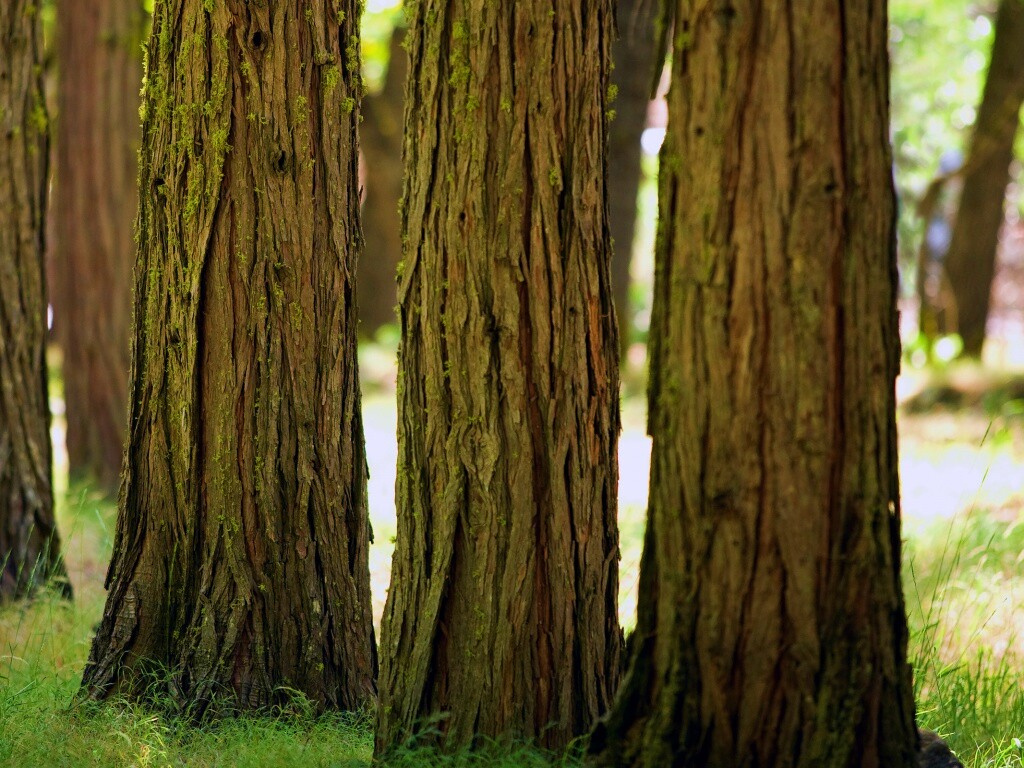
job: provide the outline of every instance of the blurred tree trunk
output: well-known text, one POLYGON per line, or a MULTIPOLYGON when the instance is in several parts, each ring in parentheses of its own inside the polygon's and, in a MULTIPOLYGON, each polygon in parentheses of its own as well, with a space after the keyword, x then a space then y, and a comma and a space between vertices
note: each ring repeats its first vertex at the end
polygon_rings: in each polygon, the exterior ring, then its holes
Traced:
POLYGON ((1024 3, 1020 0, 1002 0, 996 15, 991 59, 964 174, 963 188, 947 260, 947 268, 956 302, 959 331, 964 343, 964 354, 979 358, 983 348, 1000 231, 1004 218, 1004 205, 1014 147, 1024 95, 1024 3))
POLYGON ((403 176, 402 151, 402 134, 405 84, 408 68, 408 57, 402 46, 404 28, 396 27, 391 38, 389 63, 383 90, 364 99, 365 120, 361 125, 361 145, 366 166, 365 181, 365 197, 362 208, 362 217, 365 245, 358 268, 360 335, 371 338, 383 324, 398 322, 394 307, 397 301, 396 278, 402 250, 400 223, 398 208, 401 197, 403 176))
POLYGON ((144 102, 138 251, 128 449, 113 558, 107 578, 108 599, 84 676, 83 687, 91 697, 156 695, 196 715, 224 710, 250 710, 288 702, 297 690, 320 708, 358 709, 373 699, 375 664, 369 583, 365 461, 356 363, 354 269, 359 241, 356 126, 359 114, 358 6, 356 0, 286 0, 266 5, 237 0, 157 0, 149 46, 144 102))
POLYGON ((67 448, 71 475, 91 475, 109 490, 117 489, 127 421, 131 280, 135 252, 133 226, 137 209, 138 125, 139 94, 142 78, 141 42, 146 17, 138 0, 57 0, 58 111, 53 209, 54 252, 52 301, 57 340, 63 351, 63 375, 67 422, 67 448))
POLYGON ((383 631, 377 751, 384 754, 428 724, 439 728, 441 745, 452 750, 485 738, 525 738, 556 749, 587 730, 608 705, 618 677, 620 634, 616 612, 618 543, 616 517, 618 406, 617 339, 610 285, 605 166, 612 0, 467 4, 425 0, 413 6, 409 30, 411 65, 406 127, 405 264, 400 286, 398 530, 383 631))
POLYGON ((630 270, 637 217, 638 192, 642 176, 640 139, 645 128, 656 64, 655 28, 658 10, 656 0, 617 0, 618 38, 612 47, 614 66, 612 81, 617 93, 613 105, 615 116, 609 127, 608 168, 609 215, 613 244, 612 269, 612 284, 622 346, 628 345, 633 327, 633 315, 629 299, 630 270))
POLYGON ((46 298, 44 268, 45 211, 48 157, 47 114, 44 103, 42 79, 42 45, 39 14, 32 0, 5 0, 0 5, 0 601, 30 595, 38 585, 52 577, 61 577, 63 594, 71 596, 62 561, 53 508, 52 469, 45 350, 46 328, 46 298))
POLYGON ((938 337, 957 331, 956 305, 943 262, 949 249, 942 249, 941 236, 947 226, 951 226, 951 216, 944 210, 951 202, 947 198, 954 194, 959 199, 960 178, 964 169, 958 168, 951 171, 941 173, 933 179, 916 206, 916 213, 923 225, 924 232, 916 257, 916 277, 915 282, 918 300, 918 331, 927 341, 927 352, 931 357, 934 342, 938 337), (936 238, 937 243, 932 242, 932 232, 935 227, 941 228, 936 238))
POLYGON ((914 765, 914 708, 900 572, 900 531, 894 385, 899 362, 893 196, 889 142, 886 0, 843 5, 817 0, 792 13, 785 3, 743 0, 724 10, 673 0, 675 27, 668 133, 662 155, 660 218, 651 337, 650 429, 653 440, 650 509, 640 576, 638 619, 628 669, 610 715, 596 730, 590 746, 603 766, 907 768, 914 765))

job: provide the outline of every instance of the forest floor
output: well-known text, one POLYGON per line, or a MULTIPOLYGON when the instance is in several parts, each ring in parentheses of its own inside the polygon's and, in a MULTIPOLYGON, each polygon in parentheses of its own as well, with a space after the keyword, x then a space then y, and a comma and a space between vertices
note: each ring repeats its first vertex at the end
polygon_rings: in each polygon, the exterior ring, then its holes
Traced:
MULTIPOLYGON (((911 622, 911 659, 915 667, 919 722, 945 735, 969 768, 1024 766, 1024 612, 1019 611, 1024 585, 1024 377, 959 366, 940 374, 909 371, 900 379, 900 466, 903 492, 905 593, 911 622)), ((56 474, 66 557, 76 597, 74 604, 48 599, 0 610, 0 765, 7 766, 281 766, 292 765, 349 768, 369 765, 372 739, 370 719, 312 718, 301 701, 269 718, 246 718, 200 729, 162 719, 151 712, 131 707, 96 707, 71 703, 104 600, 103 582, 114 529, 116 505, 82 485, 67 486, 64 460, 59 450, 56 474)), ((375 610, 378 622, 386 593, 394 534, 395 402, 389 387, 372 386, 363 401, 370 472, 370 510, 376 538, 370 557, 375 610)), ((647 488, 649 440, 644 433, 644 398, 632 395, 623 402, 624 429, 620 444, 621 620, 628 628, 633 622, 647 488)), ((407 765, 541 766, 551 764, 533 753, 506 754, 488 759, 429 760, 421 755, 408 757, 407 765)), ((63 440, 58 398, 53 433, 58 446, 63 440)), ((374 369, 372 351, 363 368, 374 369)))

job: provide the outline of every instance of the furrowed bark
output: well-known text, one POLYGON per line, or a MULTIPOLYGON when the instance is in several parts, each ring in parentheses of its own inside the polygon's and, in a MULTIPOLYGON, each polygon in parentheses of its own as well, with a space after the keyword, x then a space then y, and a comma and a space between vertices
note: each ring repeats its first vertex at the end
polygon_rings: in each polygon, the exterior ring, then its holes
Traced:
POLYGON ((619 427, 616 329, 609 280, 609 237, 604 169, 612 7, 607 0, 470 4, 445 0, 425 0, 410 7, 410 76, 406 117, 405 258, 400 294, 398 533, 384 621, 377 752, 383 755, 429 725, 443 749, 458 749, 482 738, 527 739, 555 749, 582 733, 606 707, 616 684, 620 635, 617 619, 616 443, 619 427))
POLYGON ((44 244, 48 149, 48 126, 42 86, 42 38, 37 8, 30 0, 6 0, 0 7, 0 601, 30 596, 38 586, 53 578, 62 594, 70 598, 71 590, 60 555, 60 543, 55 524, 52 487, 52 459, 45 351, 46 331, 46 291, 44 269, 44 244))
POLYGON ((149 46, 144 104, 138 255, 128 445, 108 599, 84 676, 83 691, 93 698, 160 696, 192 714, 258 709, 288 701, 297 691, 319 708, 360 708, 373 698, 376 663, 369 587, 366 476, 355 349, 354 264, 359 246, 356 127, 359 113, 358 13, 356 0, 260 3, 237 0, 157 0, 149 46))
POLYGON ((651 357, 649 432, 653 438, 649 517, 641 568, 637 622, 628 670, 610 715, 596 730, 591 743, 594 764, 616 766, 911 768, 917 741, 900 571, 900 531, 894 386, 899 360, 891 151, 889 145, 886 2, 788 4, 745 0, 729 4, 673 1, 674 39, 668 133, 661 157, 660 208, 651 357))

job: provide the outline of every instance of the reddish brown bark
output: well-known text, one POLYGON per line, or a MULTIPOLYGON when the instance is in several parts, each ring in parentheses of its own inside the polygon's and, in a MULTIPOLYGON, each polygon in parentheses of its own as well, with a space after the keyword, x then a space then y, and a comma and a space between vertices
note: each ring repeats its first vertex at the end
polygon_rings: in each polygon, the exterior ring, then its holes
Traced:
POLYGON ((592 737, 596 763, 623 768, 636 766, 912 768, 917 738, 900 571, 900 530, 894 386, 899 360, 891 151, 889 142, 886 0, 839 4, 820 0, 795 6, 763 0, 720 3, 675 1, 669 128, 661 159, 660 218, 651 337, 650 430, 653 440, 650 503, 629 668, 610 715, 592 737))
POLYGON ((319 708, 361 708, 373 698, 375 665, 369 582, 366 474, 356 361, 354 273, 359 237, 356 128, 359 116, 358 5, 355 0, 283 0, 271 4, 231 0, 157 0, 149 45, 144 106, 129 442, 106 606, 83 678, 84 692, 93 698, 157 696, 191 714, 258 709, 287 702, 297 690, 319 708))
POLYGON ((423 0, 411 8, 409 101, 406 114, 405 259, 400 288, 398 531, 383 629, 377 752, 385 754, 428 725, 439 729, 442 748, 455 749, 489 738, 528 739, 556 749, 585 731, 607 705, 617 680, 620 636, 616 613, 618 543, 615 516, 618 409, 617 339, 610 287, 605 162, 612 9, 610 0, 465 4, 448 0, 423 0))
POLYGON ((614 70, 611 78, 617 95, 613 105, 615 116, 609 128, 608 164, 609 212, 614 251, 612 259, 612 285, 622 345, 629 344, 633 323, 633 315, 629 295, 631 283, 630 269, 637 222, 637 198, 642 176, 640 139, 645 128, 656 64, 656 39, 655 31, 658 8, 657 0, 619 0, 616 6, 618 37, 613 47, 614 70))
POLYGON ((109 490, 117 488, 126 428, 131 312, 131 279, 135 253, 133 230, 137 208, 138 126, 139 93, 142 77, 142 36, 145 19, 141 3, 128 0, 57 0, 58 109, 53 210, 54 254, 52 300, 57 340, 63 352, 63 375, 67 425, 67 450, 71 475, 96 477, 109 490))
POLYGON ((402 252, 399 210, 403 183, 402 140, 404 97, 409 58, 403 48, 404 29, 397 26, 391 38, 389 63, 384 85, 380 92, 366 97, 364 104, 365 119, 361 126, 361 146, 366 164, 365 193, 362 212, 365 246, 359 263, 360 335, 371 338, 384 324, 397 322, 397 271, 402 252))
POLYGON ((0 601, 27 596, 48 579, 57 578, 61 592, 70 597, 70 588, 61 559, 53 506, 51 453, 45 351, 46 329, 46 295, 44 271, 45 208, 48 159, 48 126, 41 79, 42 48, 39 15, 31 0, 5 0, 0 6, 0 601))

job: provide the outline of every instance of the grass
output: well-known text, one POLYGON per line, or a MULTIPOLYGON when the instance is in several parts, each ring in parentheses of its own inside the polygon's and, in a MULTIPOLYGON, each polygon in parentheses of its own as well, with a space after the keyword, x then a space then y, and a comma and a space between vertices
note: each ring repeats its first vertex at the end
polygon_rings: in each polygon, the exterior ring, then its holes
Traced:
POLYGON ((905 547, 903 573, 911 636, 910 653, 914 668, 919 723, 944 735, 968 768, 1024 766, 1024 614, 1018 609, 1024 596, 1024 429, 1020 417, 1021 380, 1004 374, 991 374, 975 366, 959 366, 925 379, 925 385, 906 399, 900 422, 905 547))
POLYGON ((102 578, 110 551, 115 509, 111 503, 79 487, 65 494, 57 512, 65 540, 65 557, 76 592, 73 604, 50 595, 0 611, 0 766, 254 766, 296 765, 341 768, 367 765, 372 751, 372 735, 368 721, 339 716, 312 717, 302 703, 266 717, 230 719, 213 727, 196 728, 162 718, 146 708, 120 703, 108 707, 74 700, 95 623, 103 610, 102 578))
POLYGON ((1020 679, 1024 666, 1024 634, 1019 633, 1018 598, 1024 595, 1024 578, 1020 566, 1024 529, 1015 522, 999 522, 980 509, 950 526, 947 522, 935 523, 907 544, 904 573, 905 592, 911 629, 911 657, 914 668, 919 723, 942 734, 968 767, 997 766, 1024 766, 1024 691, 1020 679))
MULTIPOLYGON (((1024 594, 1024 524, 1018 519, 1024 506, 1024 443, 1020 418, 998 419, 990 401, 976 412, 904 414, 900 426, 907 537, 904 573, 920 724, 944 735, 968 768, 1024 766, 1024 613, 1017 611, 1024 594)), ((236 719, 200 728, 165 719, 145 708, 124 704, 101 706, 76 701, 74 697, 105 596, 102 584, 109 555, 116 512, 112 503, 81 487, 58 486, 58 516, 65 543, 65 557, 75 590, 74 604, 50 596, 0 610, 0 766, 326 766, 346 768, 369 765, 373 742, 369 718, 313 717, 301 702, 268 717, 236 719)), ((371 477, 372 508, 386 511, 373 520, 378 539, 371 557, 377 616, 381 607, 394 531, 393 511, 388 512, 393 484, 393 409, 386 397, 370 396, 366 401, 368 449, 376 477, 371 477)), ((491 766, 498 768, 578 765, 575 755, 552 757, 529 750, 495 746, 478 754, 443 757, 419 751, 397 755, 396 766, 491 766)), ((626 624, 632 619, 643 524, 643 489, 623 488, 621 612, 626 624)), ((647 476, 643 458, 642 416, 625 403, 627 462, 634 462, 623 477, 647 476)))

